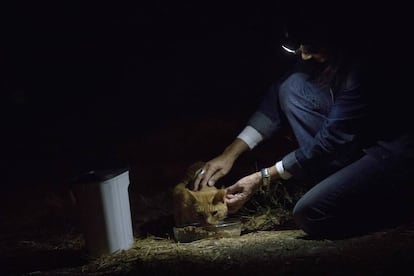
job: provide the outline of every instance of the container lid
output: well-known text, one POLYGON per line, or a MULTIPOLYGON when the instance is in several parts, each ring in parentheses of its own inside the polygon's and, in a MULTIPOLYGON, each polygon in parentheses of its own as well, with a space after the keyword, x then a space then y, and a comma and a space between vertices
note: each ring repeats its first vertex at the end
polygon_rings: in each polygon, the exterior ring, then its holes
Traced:
POLYGON ((73 179, 73 182, 79 183, 94 182, 100 182, 108 180, 117 176, 124 173, 124 172, 128 171, 128 168, 115 168, 113 169, 106 169, 92 170, 85 172, 81 174, 77 177, 73 179))

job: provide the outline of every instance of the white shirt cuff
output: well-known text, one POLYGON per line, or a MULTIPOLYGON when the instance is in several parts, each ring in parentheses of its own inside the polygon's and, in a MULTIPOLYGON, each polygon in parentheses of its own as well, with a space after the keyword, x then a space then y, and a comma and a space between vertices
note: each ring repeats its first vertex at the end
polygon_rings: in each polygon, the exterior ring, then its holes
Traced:
POLYGON ((242 140, 248 145, 250 149, 252 149, 260 143, 264 139, 262 135, 255 129, 249 125, 244 128, 244 130, 236 137, 242 140))
POLYGON ((277 171, 281 178, 286 180, 292 177, 292 176, 289 172, 284 169, 282 161, 278 161, 275 165, 277 171))

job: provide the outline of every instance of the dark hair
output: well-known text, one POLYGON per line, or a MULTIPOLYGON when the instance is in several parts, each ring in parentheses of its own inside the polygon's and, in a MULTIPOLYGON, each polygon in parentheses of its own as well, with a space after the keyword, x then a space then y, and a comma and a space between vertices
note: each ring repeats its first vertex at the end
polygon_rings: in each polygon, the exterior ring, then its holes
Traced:
POLYGON ((328 58, 324 64, 316 66, 315 70, 311 73, 311 77, 322 86, 329 86, 334 89, 341 85, 351 69, 362 57, 358 46, 362 43, 367 43, 365 36, 366 32, 363 19, 365 15, 358 10, 355 6, 341 6, 336 3, 330 6, 318 4, 312 1, 306 5, 293 5, 283 17, 284 25, 285 38, 295 41, 297 45, 306 45, 309 52, 326 54, 328 58))
POLYGON ((358 53, 356 45, 359 39, 359 32, 354 22, 350 23, 349 20, 342 20, 340 16, 336 17, 331 14, 316 15, 311 13, 310 16, 293 17, 286 20, 284 30, 286 39, 297 45, 304 45, 309 52, 314 53, 324 53, 328 57, 325 63, 320 66, 317 66, 313 72, 311 72, 311 76, 320 86, 330 86, 335 89, 342 83, 354 61, 358 58, 358 53))

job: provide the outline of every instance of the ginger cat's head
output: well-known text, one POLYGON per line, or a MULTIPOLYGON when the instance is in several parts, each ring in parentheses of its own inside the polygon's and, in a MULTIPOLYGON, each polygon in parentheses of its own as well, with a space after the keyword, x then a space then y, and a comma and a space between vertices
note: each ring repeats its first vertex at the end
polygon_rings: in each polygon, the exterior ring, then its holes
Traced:
POLYGON ((192 221, 204 225, 212 225, 216 224, 227 216, 228 212, 227 204, 225 202, 225 189, 218 189, 215 187, 207 187, 199 191, 195 191, 187 190, 190 196, 188 197, 190 202, 191 207, 187 209, 188 213, 187 218, 192 221))
POLYGON ((180 226, 197 223, 204 225, 211 225, 216 224, 227 216, 228 212, 228 208, 224 198, 226 193, 224 188, 219 189, 214 186, 212 187, 205 187, 201 190, 195 191, 189 188, 193 183, 197 175, 205 163, 200 161, 198 161, 189 167, 185 179, 174 188, 174 212, 176 225, 180 226))

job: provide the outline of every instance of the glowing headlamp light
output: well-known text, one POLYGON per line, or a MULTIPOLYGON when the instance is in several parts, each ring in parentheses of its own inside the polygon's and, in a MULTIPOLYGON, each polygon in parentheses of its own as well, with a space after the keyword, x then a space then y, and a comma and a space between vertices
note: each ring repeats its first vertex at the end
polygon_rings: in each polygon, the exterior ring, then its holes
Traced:
POLYGON ((281 46, 283 50, 290 54, 296 54, 299 52, 299 48, 300 44, 295 37, 292 37, 288 31, 287 28, 287 26, 285 26, 284 32, 284 36, 281 41, 281 46))
POLYGON ((297 49, 294 49, 288 46, 282 44, 281 46, 286 52, 290 53, 295 54, 297 53, 297 49))

